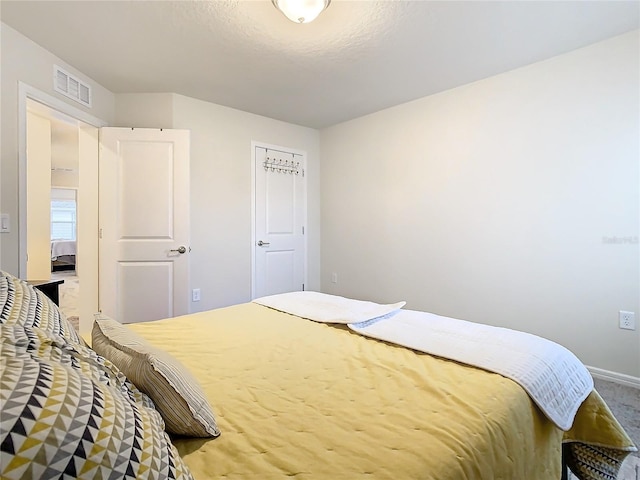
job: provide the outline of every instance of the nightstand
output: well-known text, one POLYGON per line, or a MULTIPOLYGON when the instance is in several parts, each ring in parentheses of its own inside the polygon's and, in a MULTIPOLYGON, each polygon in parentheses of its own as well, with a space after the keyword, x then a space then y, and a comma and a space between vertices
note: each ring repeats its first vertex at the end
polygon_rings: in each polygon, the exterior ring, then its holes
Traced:
POLYGON ((38 289, 44 293, 48 297, 57 305, 59 306, 59 285, 65 282, 62 280, 33 280, 28 282, 26 283, 38 289))

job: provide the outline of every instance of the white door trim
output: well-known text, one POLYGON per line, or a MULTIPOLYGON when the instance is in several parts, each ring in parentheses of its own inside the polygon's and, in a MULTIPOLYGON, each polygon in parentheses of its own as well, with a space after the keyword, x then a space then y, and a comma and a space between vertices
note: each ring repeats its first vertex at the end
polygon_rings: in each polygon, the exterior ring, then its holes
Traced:
POLYGON ((27 131, 27 100, 30 99, 40 103, 82 122, 95 127, 107 126, 107 122, 91 115, 63 101, 33 87, 23 82, 19 82, 18 89, 18 207, 19 241, 18 250, 19 266, 18 276, 26 280, 27 264, 26 254, 27 250, 27 197, 26 193, 27 175, 26 135, 27 131))
MULTIPOLYGON (((256 174, 256 148, 263 148, 271 150, 275 150, 300 155, 304 158, 305 169, 307 169, 307 152, 287 147, 280 146, 258 141, 251 141, 251 242, 250 246, 251 256, 251 299, 256 299, 256 260, 255 256, 256 234, 256 174)), ((303 213, 303 223, 305 226, 305 234, 303 238, 304 246, 304 252, 303 269, 304 267, 303 281, 304 285, 308 285, 308 248, 307 215, 308 211, 307 206, 307 177, 306 170, 303 179, 304 190, 303 213)))

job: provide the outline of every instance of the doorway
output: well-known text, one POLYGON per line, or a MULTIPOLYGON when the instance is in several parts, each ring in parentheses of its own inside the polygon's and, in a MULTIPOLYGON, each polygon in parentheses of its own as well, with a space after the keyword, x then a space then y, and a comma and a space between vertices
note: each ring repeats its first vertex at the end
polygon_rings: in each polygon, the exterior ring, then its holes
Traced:
POLYGON ((24 280, 49 280, 60 275, 67 277, 61 291, 61 306, 66 316, 77 317, 77 325, 81 334, 88 331, 98 307, 98 243, 97 234, 98 212, 98 127, 107 123, 27 85, 20 83, 19 90, 19 275, 24 280), (75 239, 62 246, 62 250, 52 251, 52 234, 57 235, 52 224, 52 208, 51 197, 52 187, 72 192, 75 199, 74 213, 70 214, 71 207, 64 216, 72 225, 67 227, 75 230, 75 239), (71 265, 74 270, 62 270, 66 273, 54 272, 52 257, 56 257, 56 262, 71 265), (29 142, 38 142, 43 147, 42 158, 33 159, 33 147, 29 148, 29 142), (39 264, 38 270, 32 270, 32 263, 39 264), (70 295, 64 295, 67 287, 71 290, 70 295), (79 287, 80 279, 82 283, 82 296, 79 287))
POLYGON ((80 289, 78 231, 84 226, 78 220, 77 208, 79 195, 79 172, 80 168, 79 147, 80 128, 86 128, 86 124, 31 99, 27 99, 26 145, 27 149, 27 206, 27 281, 61 281, 58 292, 60 310, 79 331, 80 289))
MULTIPOLYGON (((77 232, 81 226, 77 221, 77 200, 78 186, 62 186, 57 174, 73 176, 75 172, 69 169, 62 170, 55 155, 52 154, 50 208, 50 217, 49 222, 51 227, 50 240, 50 268, 52 281, 62 281, 58 288, 60 309, 77 330, 79 330, 79 323, 80 277, 78 273, 77 232)), ((55 136, 52 134, 52 145, 56 143, 55 136)))

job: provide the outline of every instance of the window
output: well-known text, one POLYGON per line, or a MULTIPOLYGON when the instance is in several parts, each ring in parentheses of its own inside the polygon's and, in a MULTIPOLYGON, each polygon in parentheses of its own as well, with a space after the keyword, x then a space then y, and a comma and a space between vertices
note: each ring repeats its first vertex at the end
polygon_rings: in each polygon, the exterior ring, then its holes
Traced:
POLYGON ((75 200, 54 200, 51 201, 51 240, 76 240, 76 204, 75 200))

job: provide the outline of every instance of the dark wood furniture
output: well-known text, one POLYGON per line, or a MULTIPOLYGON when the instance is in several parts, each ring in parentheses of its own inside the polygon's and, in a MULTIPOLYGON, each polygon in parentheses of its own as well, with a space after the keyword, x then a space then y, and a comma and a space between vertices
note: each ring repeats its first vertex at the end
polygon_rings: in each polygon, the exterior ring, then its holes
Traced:
POLYGON ((41 291, 46 295, 57 305, 59 305, 59 285, 65 282, 63 280, 32 280, 27 282, 28 284, 33 286, 41 291))

